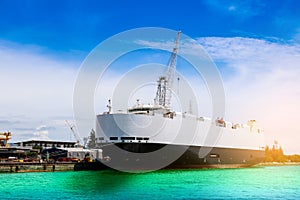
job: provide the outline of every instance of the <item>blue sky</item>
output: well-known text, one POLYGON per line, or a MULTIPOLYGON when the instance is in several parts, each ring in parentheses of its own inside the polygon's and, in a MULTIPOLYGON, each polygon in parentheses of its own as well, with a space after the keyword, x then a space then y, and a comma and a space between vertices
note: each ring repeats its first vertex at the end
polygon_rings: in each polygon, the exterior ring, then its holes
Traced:
MULTIPOLYGON (((224 81, 227 100, 228 119, 235 121, 246 120, 254 116, 260 121, 266 132, 268 144, 277 138, 289 153, 300 152, 298 145, 295 141, 300 130, 295 124, 300 120, 298 116, 300 97, 299 79, 300 47, 300 2, 296 0, 276 1, 259 0, 245 1, 206 0, 198 1, 120 1, 60 1, 0 0, 0 93, 7 98, 0 99, 0 131, 11 130, 15 141, 37 137, 41 137, 53 139, 70 139, 70 131, 63 120, 73 120, 72 105, 72 99, 74 84, 81 64, 90 51, 102 41, 120 32, 139 27, 162 27, 176 30, 181 29, 183 33, 198 41, 217 63, 224 81)), ((150 41, 149 46, 154 47, 161 45, 150 41)), ((111 82, 117 79, 111 78, 111 82)))
POLYGON ((258 0, 248 1, 227 1, 221 0, 211 1, 207 0, 201 1, 187 1, 183 2, 161 1, 91 1, 31 1, 33 0, 18 1, 2 0, 0 3, 0 27, 1 39, 9 40, 26 44, 35 44, 55 51, 59 50, 64 51, 76 50, 83 51, 89 51, 101 41, 110 36, 126 30, 138 27, 145 27, 149 26, 170 28, 175 30, 181 29, 188 35, 192 37, 211 36, 220 36, 224 37, 241 36, 250 36, 268 38, 274 37, 287 41, 300 38, 295 38, 299 32, 300 22, 299 1, 262 1, 258 0))

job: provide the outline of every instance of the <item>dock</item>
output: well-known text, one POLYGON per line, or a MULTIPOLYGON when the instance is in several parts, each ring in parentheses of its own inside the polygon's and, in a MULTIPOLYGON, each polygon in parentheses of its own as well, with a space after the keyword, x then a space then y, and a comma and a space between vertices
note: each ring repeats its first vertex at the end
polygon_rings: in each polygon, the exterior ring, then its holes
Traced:
POLYGON ((101 162, 78 162, 80 163, 75 163, 74 167, 74 171, 96 171, 110 169, 110 168, 101 162))
POLYGON ((15 172, 45 172, 64 171, 73 171, 75 163, 65 162, 50 163, 26 162, 3 162, 5 163, 0 163, 0 173, 15 172))

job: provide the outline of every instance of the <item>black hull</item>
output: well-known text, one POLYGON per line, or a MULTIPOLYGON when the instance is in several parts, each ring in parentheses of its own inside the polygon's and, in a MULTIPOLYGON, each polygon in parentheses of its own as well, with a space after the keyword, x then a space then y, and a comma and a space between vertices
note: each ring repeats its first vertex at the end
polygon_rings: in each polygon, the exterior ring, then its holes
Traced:
POLYGON ((231 148, 207 147, 176 145, 169 145, 154 143, 117 143, 113 144, 106 144, 101 147, 103 150, 103 156, 107 158, 104 164, 113 169, 129 171, 132 170, 155 170, 165 168, 175 169, 196 168, 228 168, 249 167, 262 162, 265 156, 264 151, 260 150, 239 149, 231 148), (199 152, 201 150, 205 153, 199 156, 199 152), (162 152, 158 151, 164 149, 162 152))

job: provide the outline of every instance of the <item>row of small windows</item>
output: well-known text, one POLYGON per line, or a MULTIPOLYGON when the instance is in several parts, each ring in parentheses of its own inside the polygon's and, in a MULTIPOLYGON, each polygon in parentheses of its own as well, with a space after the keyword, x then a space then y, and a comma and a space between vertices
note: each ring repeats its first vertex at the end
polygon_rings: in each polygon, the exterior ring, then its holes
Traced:
POLYGON ((110 140, 118 140, 118 137, 110 137, 110 140))
MULTIPOLYGON (((124 140, 149 140, 149 138, 147 137, 122 137, 119 139, 124 140)), ((110 140, 118 140, 118 137, 110 137, 110 140)))
POLYGON ((63 148, 61 147, 65 148, 74 147, 74 144, 60 144, 44 143, 27 143, 21 144, 22 143, 18 144, 18 146, 29 147, 35 146, 48 147, 56 147, 63 148))

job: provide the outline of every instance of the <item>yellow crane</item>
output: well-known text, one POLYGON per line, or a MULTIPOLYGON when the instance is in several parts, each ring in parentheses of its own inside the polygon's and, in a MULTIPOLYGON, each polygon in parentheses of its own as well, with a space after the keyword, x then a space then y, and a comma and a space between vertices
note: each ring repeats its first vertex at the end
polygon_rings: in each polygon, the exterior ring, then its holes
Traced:
POLYGON ((11 134, 12 136, 11 132, 7 131, 8 132, 0 132, 0 146, 9 147, 8 142, 9 139, 11 139, 11 134))
POLYGON ((66 120, 65 120, 70 129, 73 134, 73 135, 76 140, 76 144, 77 142, 78 147, 83 148, 83 146, 80 141, 79 137, 76 133, 74 129, 74 125, 72 125, 66 120))

